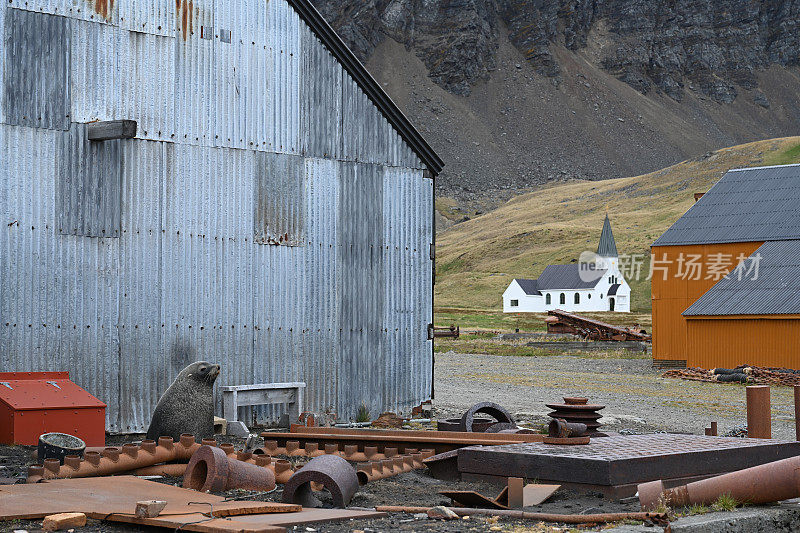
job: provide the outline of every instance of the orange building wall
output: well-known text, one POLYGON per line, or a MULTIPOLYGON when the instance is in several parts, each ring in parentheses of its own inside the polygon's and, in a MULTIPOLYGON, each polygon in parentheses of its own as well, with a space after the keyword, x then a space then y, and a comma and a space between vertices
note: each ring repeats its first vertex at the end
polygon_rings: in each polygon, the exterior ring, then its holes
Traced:
POLYGON ((709 369, 718 367, 731 368, 744 364, 771 367, 781 367, 797 369, 800 364, 800 316, 788 315, 767 315, 729 318, 692 318, 688 320, 688 348, 687 365, 709 369))
POLYGON ((701 256, 699 262, 704 265, 708 264, 713 253, 730 254, 734 261, 740 255, 749 256, 761 246, 764 242, 752 242, 748 243, 736 243, 701 245, 669 246, 651 247, 652 261, 662 261, 666 253, 666 280, 663 272, 654 268, 652 283, 653 360, 686 360, 688 366, 703 366, 690 359, 687 319, 681 313, 719 281, 706 278, 707 270, 704 266, 700 279, 683 279, 678 276, 678 261, 680 254, 701 256))

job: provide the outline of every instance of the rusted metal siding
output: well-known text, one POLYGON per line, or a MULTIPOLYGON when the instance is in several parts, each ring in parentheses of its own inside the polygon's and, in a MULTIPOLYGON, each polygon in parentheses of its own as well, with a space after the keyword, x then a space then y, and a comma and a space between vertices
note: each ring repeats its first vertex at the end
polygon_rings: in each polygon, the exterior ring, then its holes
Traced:
POLYGON ((707 319, 691 317, 688 321, 688 349, 687 364, 708 369, 720 367, 733 368, 742 364, 770 367, 780 367, 800 369, 800 345, 797 341, 800 336, 800 316, 786 317, 778 315, 753 315, 752 317, 728 318, 718 317, 707 319))
MULTIPOLYGON (((156 402, 180 367, 203 357, 223 365, 220 385, 233 385, 263 381, 307 381, 306 407, 352 419, 362 403, 375 414, 382 409, 404 411, 431 395, 431 343, 425 336, 431 312, 432 179, 423 178, 422 163, 285 2, 186 2, 150 7, 71 0, 0 3, 0 32, 5 32, 7 15, 57 21, 67 28, 66 85, 82 89, 69 91, 65 109, 70 118, 64 131, 12 125, 0 108, 0 367, 21 370, 64 369, 80 385, 108 403, 107 427, 116 433, 145 430, 156 402), (83 122, 124 118, 138 121, 137 139, 104 143, 85 143, 83 122), (258 245, 257 218, 288 229, 293 246, 258 245), (293 175, 265 172, 267 161, 291 161, 293 175), (344 84, 353 103, 345 114, 344 84), (267 209, 257 215, 259 198, 267 209)), ((2 51, 0 82, 6 87, 8 72, 2 51)), ((254 412, 261 418, 278 416, 280 408, 254 412)))
POLYGON ((728 254, 734 259, 742 254, 746 257, 750 255, 763 243, 754 242, 750 243, 727 243, 707 245, 664 246, 652 247, 651 252, 654 259, 660 262, 656 267, 666 267, 666 279, 663 271, 654 269, 653 277, 651 283, 653 323, 653 360, 687 360, 689 349, 689 342, 687 330, 687 319, 681 314, 715 284, 718 280, 706 279, 707 274, 704 269, 699 279, 683 279, 678 272, 679 256, 687 257, 691 255, 700 255, 699 263, 706 264, 711 261, 710 256, 717 253, 728 254))

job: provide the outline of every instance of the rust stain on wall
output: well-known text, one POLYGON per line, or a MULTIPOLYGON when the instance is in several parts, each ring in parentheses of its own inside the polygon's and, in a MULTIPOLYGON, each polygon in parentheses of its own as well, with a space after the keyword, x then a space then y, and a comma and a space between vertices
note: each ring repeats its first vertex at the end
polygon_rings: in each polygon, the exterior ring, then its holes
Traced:
POLYGON ((178 19, 178 24, 184 41, 187 40, 189 36, 193 34, 193 16, 194 12, 193 1, 189 0, 176 0, 176 15, 178 19))
POLYGON ((109 19, 114 6, 115 0, 88 0, 93 6, 96 13, 107 19, 109 19))

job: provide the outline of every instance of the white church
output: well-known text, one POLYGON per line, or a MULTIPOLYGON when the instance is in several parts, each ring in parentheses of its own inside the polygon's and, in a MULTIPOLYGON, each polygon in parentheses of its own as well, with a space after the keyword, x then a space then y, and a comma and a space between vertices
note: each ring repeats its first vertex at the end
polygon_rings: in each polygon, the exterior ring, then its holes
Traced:
POLYGON ((565 265, 548 265, 538 279, 514 279, 503 294, 503 308, 505 313, 534 312, 544 312, 557 309, 568 312, 630 312, 630 287, 621 274, 619 267, 619 256, 608 216, 606 215, 596 255, 588 261, 582 256, 581 262, 565 265))

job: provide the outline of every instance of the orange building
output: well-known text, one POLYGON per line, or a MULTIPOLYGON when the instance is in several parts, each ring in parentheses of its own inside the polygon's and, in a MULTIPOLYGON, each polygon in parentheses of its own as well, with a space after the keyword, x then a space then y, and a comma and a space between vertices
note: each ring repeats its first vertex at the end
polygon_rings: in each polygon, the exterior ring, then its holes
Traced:
POLYGON ((652 245, 653 360, 657 366, 721 367, 730 368, 743 364, 800 369, 800 165, 731 170, 652 245))

